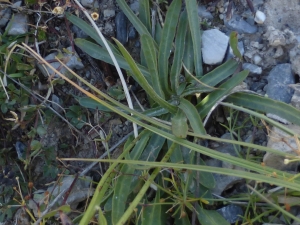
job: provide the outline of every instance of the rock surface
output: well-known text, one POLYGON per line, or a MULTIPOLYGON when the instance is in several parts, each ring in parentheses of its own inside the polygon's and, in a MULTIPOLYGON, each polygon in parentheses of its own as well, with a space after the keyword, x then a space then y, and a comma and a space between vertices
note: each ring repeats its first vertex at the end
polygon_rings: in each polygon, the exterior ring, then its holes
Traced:
POLYGON ((24 34, 28 32, 28 17, 26 14, 18 13, 14 15, 9 24, 10 25, 5 28, 8 29, 8 35, 20 35, 24 34))
POLYGON ((243 215, 243 210, 240 206, 234 205, 229 205, 224 207, 223 207, 217 210, 230 224, 232 224, 236 223, 236 222, 241 220, 241 218, 243 215))
POLYGON ((292 69, 291 64, 285 63, 287 64, 280 64, 275 66, 270 72, 268 76, 268 84, 267 89, 266 91, 269 98, 287 103, 290 103, 292 97, 294 93, 294 90, 290 87, 287 85, 294 84, 295 84, 295 78, 292 72, 292 69))
MULTIPOLYGON (((280 151, 284 153, 292 154, 293 155, 298 156, 300 152, 299 151, 300 146, 298 146, 294 136, 291 136, 277 128, 278 127, 273 127, 269 136, 267 147, 275 149, 280 151)), ((297 167, 298 163, 299 162, 285 164, 284 161, 285 157, 273 153, 267 152, 264 156, 263 161, 265 165, 280 170, 293 170, 297 167)), ((299 135, 300 133, 300 127, 296 125, 285 125, 285 127, 293 131, 297 134, 299 135)))
POLYGON ((224 21, 224 23, 226 27, 234 31, 236 31, 239 33, 253 34, 257 32, 257 26, 253 25, 251 25, 248 23, 241 17, 237 15, 234 15, 228 22, 225 18, 224 21))
POLYGON ((223 61, 228 45, 229 37, 217 29, 213 29, 211 30, 207 30, 203 32, 202 39, 202 46, 203 62, 210 65, 215 65, 220 63, 223 61))

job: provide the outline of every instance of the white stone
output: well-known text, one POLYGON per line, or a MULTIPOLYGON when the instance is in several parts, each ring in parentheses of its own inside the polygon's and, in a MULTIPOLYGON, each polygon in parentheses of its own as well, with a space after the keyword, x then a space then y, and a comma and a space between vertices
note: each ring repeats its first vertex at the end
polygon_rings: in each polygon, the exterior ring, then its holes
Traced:
POLYGON ((262 60, 262 58, 258 55, 256 53, 253 57, 253 60, 254 64, 258 65, 262 60))
POLYGON ((203 32, 202 39, 202 47, 203 61, 205 64, 214 65, 221 63, 223 61, 228 45, 229 37, 217 29, 213 29, 211 30, 207 30, 203 32))
POLYGON ((10 25, 7 25, 6 29, 8 29, 8 35, 20 35, 24 34, 28 32, 28 17, 26 14, 18 13, 14 15, 9 24, 10 25))
POLYGON ((262 12, 258 10, 257 9, 255 16, 254 21, 255 19, 255 22, 259 24, 263 24, 264 23, 266 19, 266 15, 262 12))

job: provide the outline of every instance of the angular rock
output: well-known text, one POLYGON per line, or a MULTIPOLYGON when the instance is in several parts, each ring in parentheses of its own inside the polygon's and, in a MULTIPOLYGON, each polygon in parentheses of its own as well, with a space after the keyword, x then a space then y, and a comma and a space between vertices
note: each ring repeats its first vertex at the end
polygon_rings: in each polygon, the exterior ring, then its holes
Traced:
POLYGON ((268 81, 268 85, 266 91, 269 98, 287 103, 290 103, 292 97, 294 93, 294 90, 290 87, 288 86, 291 84, 295 84, 295 78, 292 72, 292 69, 291 64, 285 63, 287 64, 279 64, 274 67, 270 72, 267 79, 268 81))
POLYGON ((111 18, 115 16, 115 10, 113 9, 107 9, 103 10, 103 19, 106 20, 111 18))
POLYGON ((203 62, 210 65, 215 65, 220 63, 223 61, 228 45, 229 37, 220 31, 216 29, 211 29, 213 30, 207 30, 203 32, 202 39, 202 46, 203 62))
POLYGON ((53 103, 52 102, 52 107, 56 112, 61 113, 63 110, 61 106, 61 102, 62 102, 58 96, 54 94, 53 94, 51 98, 51 99, 53 103))
POLYGON ((28 17, 26 14, 18 13, 16 14, 14 14, 14 15, 9 24, 10 25, 7 25, 6 29, 8 29, 8 35, 20 35, 24 34, 28 32, 28 17))
MULTIPOLYGON (((276 127, 273 127, 269 136, 269 141, 268 139, 267 147, 275 149, 281 151, 281 152, 291 154, 297 156, 299 155, 299 150, 300 146, 298 146, 294 136, 291 136, 276 127)), ((280 156, 273 153, 267 152, 264 156, 263 161, 265 165, 280 170, 293 170, 298 166, 299 162, 295 162, 286 164, 284 162, 285 157, 284 156, 280 156)), ((296 125, 283 125, 287 128, 293 131, 297 134, 299 135, 300 133, 300 127, 296 125)))
POLYGON ((130 24, 128 31, 128 39, 132 39, 131 40, 136 38, 137 36, 137 32, 135 28, 131 25, 130 24))
POLYGON ((213 15, 209 12, 207 11, 205 6, 199 5, 198 8, 198 14, 201 18, 212 19, 213 19, 213 15))
POLYGON ((252 34, 257 32, 257 26, 253 25, 251 25, 248 23, 241 17, 237 15, 233 15, 231 19, 228 22, 225 18, 224 22, 225 26, 230 29, 239 33, 243 33, 252 34))
POLYGON ((262 72, 262 68, 253 64, 249 63, 243 63, 242 69, 243 68, 245 70, 250 70, 248 71, 252 74, 261 74, 262 72))
POLYGON ((11 9, 9 8, 4 8, 6 9, 2 9, 0 12, 0 26, 1 28, 6 26, 6 25, 10 19, 11 17, 11 9))
POLYGON ((235 224, 236 222, 241 220, 241 218, 244 214, 243 210, 240 206, 234 205, 228 205, 226 206, 221 208, 217 210, 230 224, 235 224))
POLYGON ((123 12, 119 12, 116 16, 115 18, 116 32, 116 37, 123 45, 127 43, 127 20, 128 20, 126 16, 123 12))

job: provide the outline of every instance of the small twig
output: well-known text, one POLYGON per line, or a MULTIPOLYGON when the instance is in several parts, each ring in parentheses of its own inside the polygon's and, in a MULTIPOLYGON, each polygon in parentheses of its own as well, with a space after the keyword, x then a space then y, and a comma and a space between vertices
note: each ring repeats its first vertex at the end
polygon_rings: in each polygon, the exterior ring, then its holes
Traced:
POLYGON ((41 16, 39 12, 38 14, 37 12, 38 18, 36 25, 35 32, 34 31, 35 39, 35 47, 38 54, 40 55, 39 46, 37 36, 38 29, 40 20, 41 20, 41 16))

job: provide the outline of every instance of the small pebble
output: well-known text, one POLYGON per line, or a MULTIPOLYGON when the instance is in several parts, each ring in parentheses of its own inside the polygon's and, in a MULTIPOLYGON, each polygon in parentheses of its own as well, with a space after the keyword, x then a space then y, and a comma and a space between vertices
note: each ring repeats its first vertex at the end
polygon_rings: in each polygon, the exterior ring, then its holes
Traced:
POLYGON ((136 29, 132 26, 130 26, 128 30, 128 39, 132 39, 131 40, 136 38, 137 37, 137 33, 136 29))
POLYGON ((256 65, 249 63, 244 63, 242 67, 243 67, 244 70, 248 70, 251 72, 249 73, 256 74, 261 74, 262 72, 262 68, 256 65))
POLYGON ((116 30, 116 37, 123 45, 127 43, 127 18, 123 12, 119 12, 116 16, 115 18, 116 30))
POLYGON ((262 12, 258 10, 257 9, 255 16, 254 21, 255 19, 255 22, 259 24, 263 24, 264 23, 266 19, 266 15, 262 12))
POLYGON ((15 147, 18 157, 20 160, 24 160, 25 158, 24 153, 25 155, 26 145, 19 141, 17 141, 15 145, 15 147))
POLYGON ((258 65, 262 60, 262 59, 259 55, 255 54, 253 58, 253 60, 254 64, 258 65))

